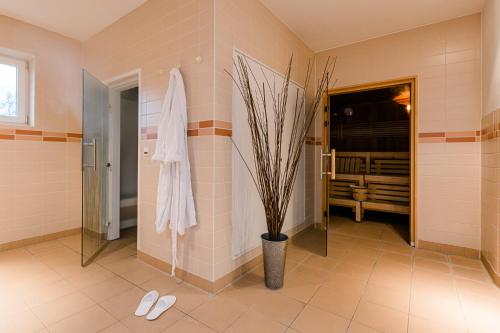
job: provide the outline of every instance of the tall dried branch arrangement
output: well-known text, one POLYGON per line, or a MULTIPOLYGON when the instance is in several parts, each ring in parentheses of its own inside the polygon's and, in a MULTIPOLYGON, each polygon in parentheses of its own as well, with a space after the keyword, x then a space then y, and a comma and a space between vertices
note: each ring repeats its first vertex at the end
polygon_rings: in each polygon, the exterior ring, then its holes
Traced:
POLYGON ((234 63, 235 75, 225 71, 230 75, 240 92, 245 104, 252 142, 254 171, 250 168, 249 164, 234 141, 232 142, 250 173, 264 207, 268 232, 270 241, 279 240, 296 179, 299 164, 306 137, 318 112, 323 95, 328 86, 330 75, 335 66, 335 61, 327 60, 321 76, 317 83, 315 93, 310 103, 306 103, 307 92, 310 87, 312 72, 312 65, 308 64, 303 94, 299 96, 299 88, 294 99, 289 102, 289 88, 293 57, 291 57, 286 70, 283 84, 277 88, 275 82, 271 83, 263 72, 264 81, 259 82, 249 65, 247 59, 239 54, 234 63), (285 122, 291 123, 290 136, 285 138, 285 122), (294 103, 293 111, 287 110, 289 103, 294 103), (289 121, 286 117, 293 117, 289 121))

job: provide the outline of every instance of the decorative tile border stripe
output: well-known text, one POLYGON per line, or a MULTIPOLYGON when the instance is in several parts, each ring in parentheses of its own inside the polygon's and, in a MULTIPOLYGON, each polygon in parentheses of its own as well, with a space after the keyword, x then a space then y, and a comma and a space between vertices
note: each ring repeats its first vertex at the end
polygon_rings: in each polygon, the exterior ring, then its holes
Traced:
POLYGON ((322 138, 320 137, 306 137, 306 141, 305 144, 308 145, 317 145, 321 146, 322 144, 322 138))
POLYGON ((0 140, 30 141, 62 142, 81 142, 83 135, 80 133, 58 132, 36 130, 14 129, 0 129, 0 140))
MULTIPOLYGON (((188 123, 187 132, 187 136, 221 136, 232 137, 232 125, 230 122, 215 120, 206 120, 204 121, 192 122, 188 123)), ((150 126, 152 127, 141 128, 141 139, 146 140, 157 139, 157 126, 150 126)))
POLYGON ((481 131, 457 131, 455 132, 423 132, 418 134, 418 143, 456 143, 477 142, 481 141, 481 131))

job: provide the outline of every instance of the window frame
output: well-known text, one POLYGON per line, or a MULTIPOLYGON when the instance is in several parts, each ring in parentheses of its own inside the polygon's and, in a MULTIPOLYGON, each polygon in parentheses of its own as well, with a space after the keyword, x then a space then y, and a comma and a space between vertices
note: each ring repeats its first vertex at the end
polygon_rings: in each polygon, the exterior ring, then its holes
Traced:
POLYGON ((6 116, 0 115, 0 125, 21 126, 34 126, 34 57, 17 51, 1 48, 0 49, 0 64, 4 64, 8 66, 12 66, 16 67, 17 73, 17 90, 16 103, 17 105, 16 116, 6 116))

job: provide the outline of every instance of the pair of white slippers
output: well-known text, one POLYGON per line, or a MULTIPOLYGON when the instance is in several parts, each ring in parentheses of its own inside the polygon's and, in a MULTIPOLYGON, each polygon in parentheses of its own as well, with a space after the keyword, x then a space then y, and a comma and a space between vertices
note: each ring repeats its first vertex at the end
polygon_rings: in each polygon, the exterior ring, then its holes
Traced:
POLYGON ((159 297, 159 293, 155 290, 152 290, 145 295, 142 299, 135 312, 135 316, 143 316, 147 314, 146 319, 149 320, 153 320, 157 319, 160 315, 166 311, 174 305, 176 301, 176 297, 171 295, 159 297), (151 309, 156 302, 156 305, 152 311, 151 309))

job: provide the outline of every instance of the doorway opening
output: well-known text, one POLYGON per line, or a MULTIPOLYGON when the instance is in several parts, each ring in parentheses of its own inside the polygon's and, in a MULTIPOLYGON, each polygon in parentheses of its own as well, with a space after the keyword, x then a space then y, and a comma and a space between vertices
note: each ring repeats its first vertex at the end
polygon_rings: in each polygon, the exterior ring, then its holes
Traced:
POLYGON ((137 227, 137 222, 138 162, 137 158, 138 150, 138 88, 136 87, 120 92, 120 192, 120 217, 119 215, 120 230, 137 227))
POLYGON ((330 181, 328 188, 328 208, 330 217, 329 228, 330 232, 339 233, 413 245, 415 240, 414 225, 414 175, 415 91, 414 79, 408 79, 329 91, 328 101, 329 107, 326 135, 334 154, 334 159, 335 179, 330 181))
POLYGON ((110 190, 109 211, 110 226, 108 230, 107 239, 111 241, 110 252, 125 247, 135 255, 137 248, 137 230, 139 222, 138 208, 139 166, 140 104, 139 71, 134 71, 106 81, 106 83, 110 89, 109 122, 110 144, 109 149, 110 153, 111 173, 109 186, 110 190))

